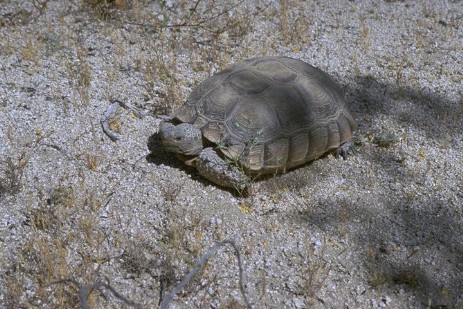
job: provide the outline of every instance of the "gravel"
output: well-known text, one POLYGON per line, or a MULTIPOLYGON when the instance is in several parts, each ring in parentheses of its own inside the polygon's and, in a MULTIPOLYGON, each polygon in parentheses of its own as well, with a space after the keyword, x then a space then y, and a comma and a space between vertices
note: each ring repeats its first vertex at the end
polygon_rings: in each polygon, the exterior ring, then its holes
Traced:
MULTIPOLYGON (((284 6, 264 1, 242 1, 234 5, 218 4, 215 8, 199 0, 197 7, 187 1, 118 1, 92 6, 93 1, 45 1, 42 7, 36 1, 6 1, 0 7, 0 242, 0 307, 75 307, 79 304, 77 287, 59 280, 70 279, 81 285, 106 281, 123 296, 151 309, 182 279, 207 250, 224 239, 234 240, 241 253, 246 294, 255 308, 463 308, 463 92, 463 1, 291 1, 284 6), (200 81, 230 64, 253 56, 284 55, 301 59, 326 71, 344 88, 350 110, 360 125, 354 139, 358 154, 344 161, 329 155, 279 176, 254 182, 251 196, 241 197, 208 182, 159 147, 155 136, 163 114, 176 109, 200 81), (100 120, 115 99, 146 112, 141 118, 129 109, 120 108, 109 127, 121 135, 115 143, 102 131, 100 120)), ((171 303, 171 308, 235 308, 245 304, 239 288, 239 270, 235 254, 228 245, 218 250, 171 303)), ((123 308, 123 301, 102 287, 88 298, 92 308, 123 308)))

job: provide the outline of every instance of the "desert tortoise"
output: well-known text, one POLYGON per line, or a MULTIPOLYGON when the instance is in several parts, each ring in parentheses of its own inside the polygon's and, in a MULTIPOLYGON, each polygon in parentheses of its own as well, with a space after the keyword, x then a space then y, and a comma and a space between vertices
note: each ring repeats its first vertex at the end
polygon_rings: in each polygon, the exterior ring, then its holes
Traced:
POLYGON ((356 128, 356 122, 346 108, 341 90, 326 73, 300 60, 287 57, 265 57, 251 59, 234 65, 216 74, 202 82, 191 94, 184 105, 169 118, 161 123, 159 133, 162 145, 169 151, 173 152, 188 165, 196 167, 200 175, 219 185, 240 190, 247 188, 251 177, 282 172, 315 159, 334 148, 344 157, 351 148, 352 133, 356 128))

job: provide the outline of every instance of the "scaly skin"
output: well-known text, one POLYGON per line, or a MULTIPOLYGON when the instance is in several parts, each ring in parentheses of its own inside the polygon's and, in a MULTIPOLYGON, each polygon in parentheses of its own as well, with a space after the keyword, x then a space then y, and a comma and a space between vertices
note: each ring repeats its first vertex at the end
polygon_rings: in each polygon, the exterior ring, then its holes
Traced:
POLYGON ((235 189, 239 191, 244 191, 250 183, 250 179, 237 167, 223 160, 213 148, 209 147, 201 151, 198 157, 198 160, 196 164, 196 168, 201 175, 211 181, 221 186, 235 189))
POLYGON ((186 163, 197 168, 199 174, 214 183, 221 186, 235 189, 242 192, 250 183, 249 178, 239 169, 223 160, 212 147, 203 149, 202 138, 201 131, 190 124, 184 123, 175 125, 168 121, 161 123, 159 132, 163 146, 169 151, 177 154, 179 158, 187 160, 186 163))
POLYGON ((184 123, 177 125, 175 125, 168 121, 163 121, 160 125, 159 133, 161 138, 162 144, 166 150, 167 150, 180 155, 190 156, 194 156, 198 155, 203 148, 202 135, 201 131, 190 124, 184 123))

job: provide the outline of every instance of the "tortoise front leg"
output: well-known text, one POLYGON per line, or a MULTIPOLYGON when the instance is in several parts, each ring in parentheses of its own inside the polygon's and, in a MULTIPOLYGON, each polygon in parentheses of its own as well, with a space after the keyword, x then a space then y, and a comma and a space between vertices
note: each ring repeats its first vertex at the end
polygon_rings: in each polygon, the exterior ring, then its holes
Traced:
POLYGON ((221 186, 235 189, 242 193, 247 188, 250 183, 250 179, 237 167, 223 160, 216 152, 213 148, 209 147, 202 150, 198 157, 198 161, 196 163, 196 167, 200 175, 206 178, 212 182, 221 186))

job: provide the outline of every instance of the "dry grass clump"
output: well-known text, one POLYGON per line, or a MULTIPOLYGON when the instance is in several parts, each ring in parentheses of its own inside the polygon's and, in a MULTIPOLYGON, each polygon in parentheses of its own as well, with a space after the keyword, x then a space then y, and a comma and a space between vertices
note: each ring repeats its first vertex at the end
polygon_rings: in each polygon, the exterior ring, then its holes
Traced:
POLYGON ((304 6, 311 5, 302 1, 295 1, 279 0, 279 11, 272 13, 279 17, 279 29, 284 45, 292 46, 294 52, 298 52, 306 45, 310 42, 309 31, 309 27, 311 24, 311 17, 306 15, 304 6))
MULTIPOLYGON (((92 308, 110 307, 118 301, 136 306, 126 295, 119 294, 116 288, 106 276, 110 264, 115 266, 120 274, 127 278, 140 278, 147 275, 151 278, 150 291, 145 291, 154 297, 163 297, 195 264, 203 252, 207 226, 202 217, 188 212, 168 211, 164 226, 159 230, 161 239, 154 241, 141 234, 134 238, 106 230, 100 223, 98 212, 101 207, 101 200, 97 195, 78 185, 63 185, 45 194, 39 207, 28 210, 26 223, 31 229, 27 238, 22 241, 13 259, 7 262, 6 270, 2 280, 6 290, 6 303, 8 307, 16 308, 28 305, 39 307, 45 304, 49 307, 74 308, 88 306, 92 308)), ((182 296, 196 293, 202 276, 196 276, 182 292, 182 296)), ((213 282, 216 278, 205 276, 206 280, 213 282)), ((207 272, 209 263, 200 268, 207 272)))
POLYGON ((233 3, 218 1, 202 1, 198 0, 193 3, 188 1, 168 2, 160 2, 158 11, 147 13, 135 13, 136 7, 132 12, 132 20, 129 24, 138 28, 143 41, 144 53, 135 59, 135 68, 145 75, 146 99, 159 98, 156 114, 167 114, 183 103, 187 94, 183 91, 182 87, 192 88, 201 80, 215 71, 229 65, 233 50, 230 45, 239 45, 247 33, 252 32, 252 12, 244 5, 244 1, 233 3), (185 77, 180 75, 179 66, 186 65, 201 76, 193 85, 186 83, 185 77))
MULTIPOLYGON (((206 77, 230 64, 238 49, 242 52, 239 57, 254 56, 266 51, 250 49, 247 39, 261 19, 271 21, 277 28, 272 44, 291 46, 295 52, 311 41, 308 34, 311 18, 303 14, 306 3, 298 1, 281 1, 274 7, 272 2, 259 6, 250 1, 154 1, 106 0, 69 0, 68 12, 58 12, 57 22, 38 30, 29 32, 21 43, 8 42, 8 55, 18 53, 23 60, 38 64, 29 68, 44 71, 43 63, 50 62, 56 70, 51 81, 53 101, 63 103, 68 95, 81 110, 89 107, 94 92, 91 85, 101 78, 108 78, 109 86, 117 91, 121 74, 140 74, 144 100, 150 101, 156 114, 168 114, 182 103, 190 90, 206 77), (101 60, 102 67, 94 67, 99 47, 115 58, 101 60), (184 66, 190 67, 191 76, 184 76, 184 66), (88 39, 95 34, 95 40, 88 39), (148 3, 152 9, 146 10, 148 3), (102 40, 104 47, 98 45, 102 40)), ((138 278, 148 274, 153 280, 153 298, 161 297, 192 268, 210 243, 223 240, 220 227, 211 228, 198 213, 170 209, 166 212, 164 226, 156 228, 160 238, 154 242, 140 234, 135 240, 109 230, 100 222, 101 197, 90 189, 83 176, 71 175, 78 178, 78 184, 66 180, 48 193, 40 192, 43 197, 37 208, 25 208, 26 224, 29 228, 27 237, 22 240, 1 278, 6 288, 5 305, 10 308, 35 307, 77 308, 83 304, 78 296, 83 287, 99 283, 110 284, 104 273, 110 262, 130 278, 138 278)), ((0 196, 17 193, 21 188, 22 177, 29 158, 24 154, 15 159, 6 157, 0 173, 0 196)), ((305 259, 307 267, 303 274, 306 279, 305 293, 312 298, 325 282, 328 267, 323 258, 324 252, 315 252, 309 247, 305 259)), ((88 294, 88 303, 92 308, 112 307, 116 300, 107 293, 102 291, 88 294)), ((292 184, 278 178, 269 182, 269 192, 273 192, 272 200, 281 200, 292 184)), ((160 193, 168 206, 177 204, 183 184, 162 188, 160 193)), ((95 172, 99 170, 100 157, 93 152, 85 155, 83 168, 95 172)), ((46 14, 52 3, 46 0, 32 0, 34 16, 46 14)), ((205 262, 201 267, 205 280, 209 285, 217 280, 217 275, 212 275, 214 266, 205 262)), ((181 295, 196 294, 201 287, 197 276, 181 295)), ((222 308, 239 308, 238 300, 228 299, 222 308)), ((252 203, 240 205, 242 212, 252 212, 252 203)), ((113 130, 119 125, 115 121, 113 130)))
POLYGON ((126 0, 82 0, 84 6, 89 6, 90 8, 100 20, 106 20, 110 19, 115 18, 118 10, 127 10, 130 6, 130 1, 126 0))
POLYGON ((25 168, 28 162, 28 156, 23 152, 17 159, 15 163, 11 157, 7 157, 0 165, 0 198, 7 194, 15 194, 19 192, 21 188, 21 183, 24 171, 25 168))
MULTIPOLYGON (((22 307, 28 304, 35 307, 40 307, 44 304, 54 307, 71 308, 79 305, 76 290, 72 285, 54 284, 61 280, 70 279, 82 282, 93 282, 102 279, 98 269, 109 260, 107 237, 99 227, 96 212, 101 205, 98 198, 93 194, 89 194, 83 198, 78 197, 77 188, 70 186, 56 188, 44 199, 39 207, 31 209, 27 212, 27 219, 26 224, 31 227, 28 237, 24 239, 19 247, 14 260, 9 260, 9 266, 6 270, 6 276, 2 278, 7 286, 7 303, 9 307, 14 308, 22 307), (23 293, 25 287, 28 293, 23 293)), ((93 295, 90 299, 90 303, 93 303, 93 295)))

